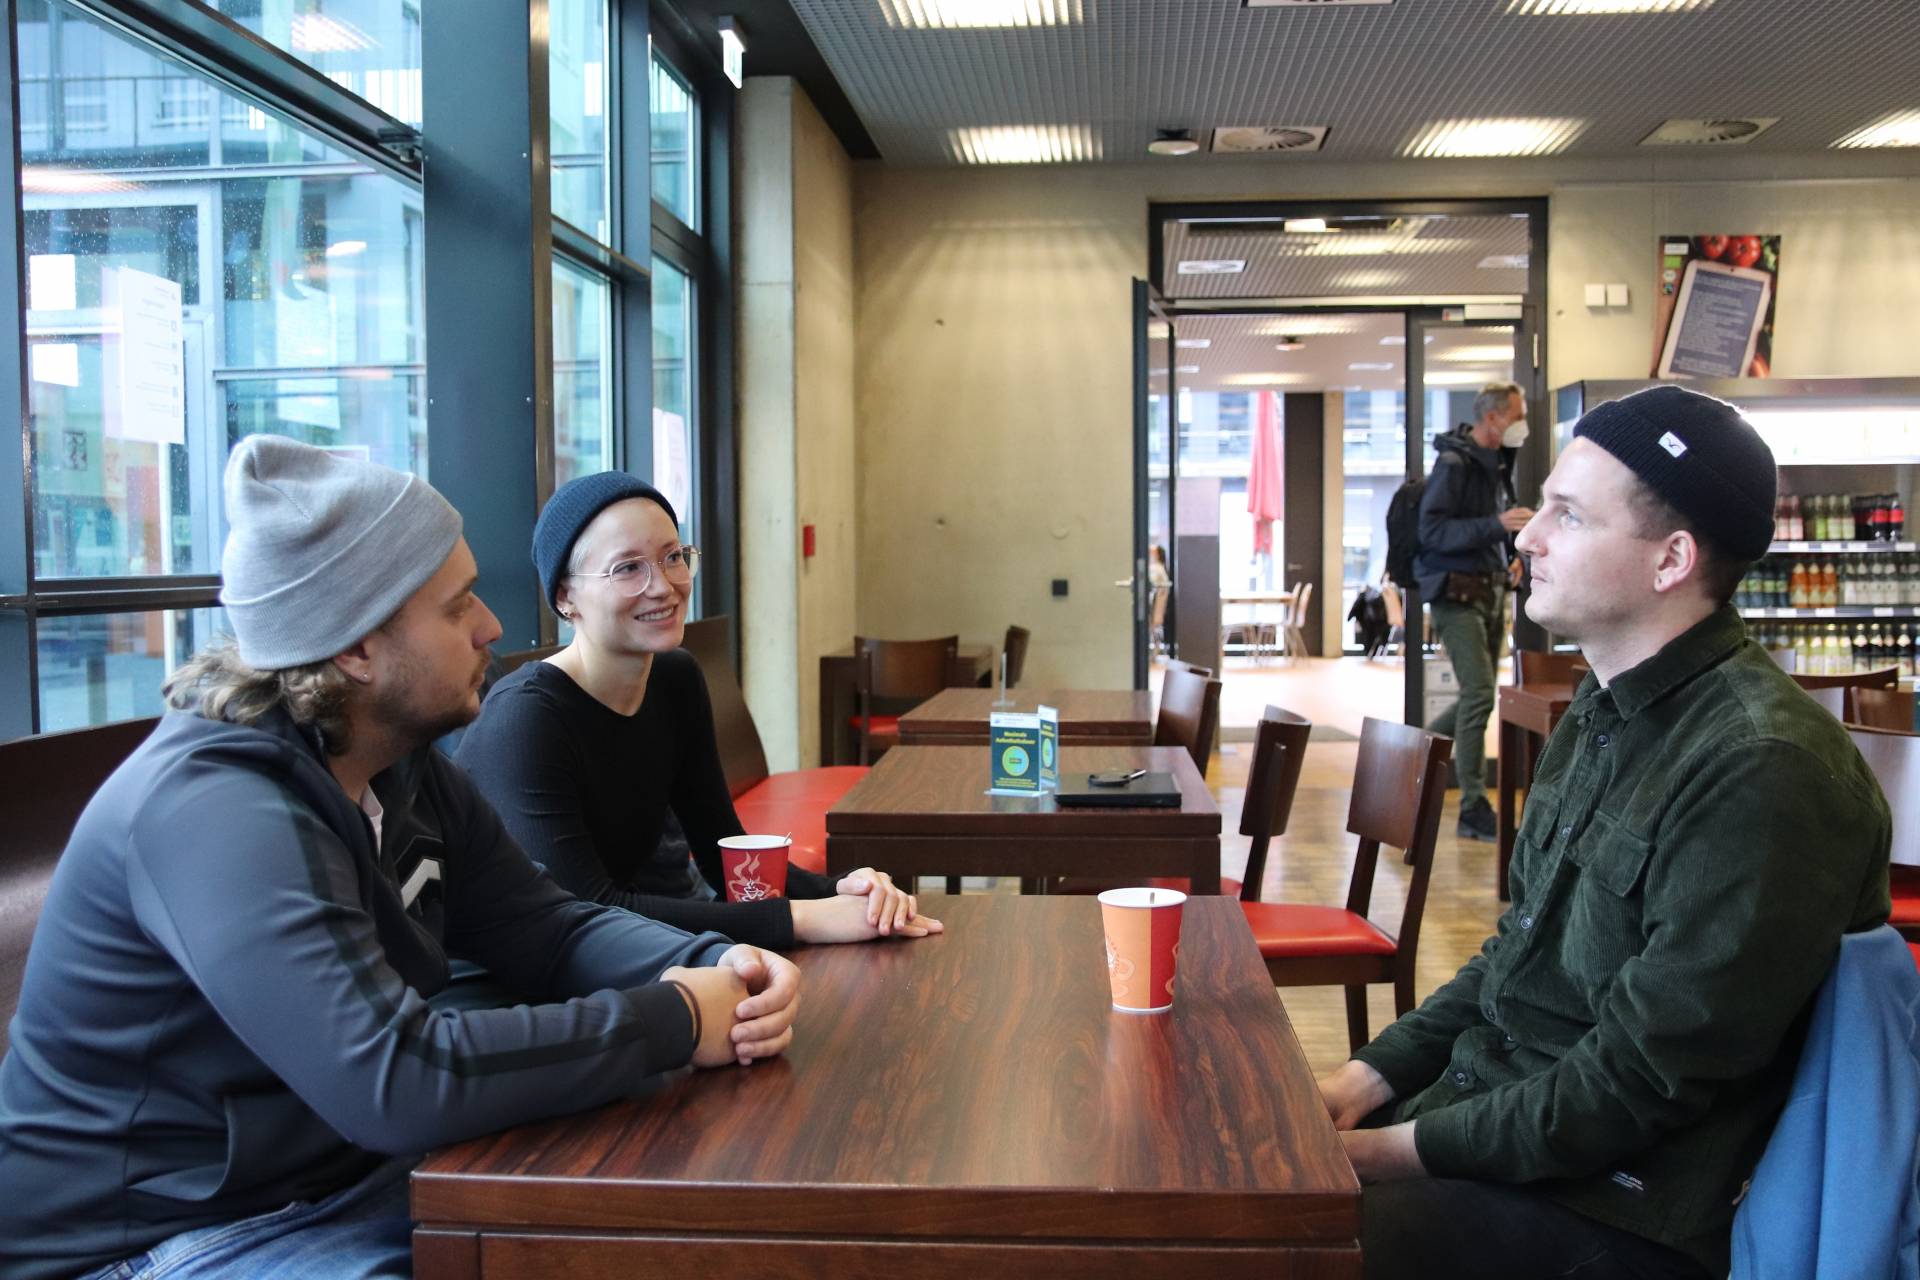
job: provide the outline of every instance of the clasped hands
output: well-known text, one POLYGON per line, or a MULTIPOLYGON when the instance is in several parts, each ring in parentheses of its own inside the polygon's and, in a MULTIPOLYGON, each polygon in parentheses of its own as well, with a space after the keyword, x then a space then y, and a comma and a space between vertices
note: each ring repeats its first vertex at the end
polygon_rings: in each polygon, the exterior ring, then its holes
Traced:
POLYGON ((800 971, 791 961, 773 952, 738 943, 724 952, 718 963, 710 967, 673 966, 662 973, 661 980, 677 983, 694 1019, 698 1038, 691 1061, 695 1067, 718 1067, 733 1062, 743 1065, 782 1053, 791 1042, 800 1000, 800 971))
POLYGON ((919 915, 916 897, 898 887, 888 874, 862 867, 838 881, 835 897, 790 901, 795 940, 812 944, 865 942, 878 937, 918 938, 944 931, 941 922, 919 915))
POLYGON ((1341 1138, 1357 1177, 1365 1184, 1427 1175, 1414 1143, 1414 1122, 1410 1121, 1378 1128, 1362 1129, 1358 1127, 1367 1116, 1393 1099, 1393 1091, 1384 1078, 1373 1068, 1355 1058, 1317 1082, 1324 1103, 1341 1138))

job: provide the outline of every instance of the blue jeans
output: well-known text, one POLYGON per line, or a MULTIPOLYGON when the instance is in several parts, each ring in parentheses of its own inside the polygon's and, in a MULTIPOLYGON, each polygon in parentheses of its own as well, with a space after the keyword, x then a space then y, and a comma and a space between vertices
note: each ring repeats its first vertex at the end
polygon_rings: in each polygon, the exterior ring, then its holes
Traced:
POLYGON ((186 1232, 162 1242, 143 1255, 120 1262, 92 1274, 86 1280, 355 1280, 410 1280, 412 1269, 409 1176, 415 1160, 396 1158, 382 1165, 362 1181, 318 1201, 297 1201, 273 1212, 186 1232))

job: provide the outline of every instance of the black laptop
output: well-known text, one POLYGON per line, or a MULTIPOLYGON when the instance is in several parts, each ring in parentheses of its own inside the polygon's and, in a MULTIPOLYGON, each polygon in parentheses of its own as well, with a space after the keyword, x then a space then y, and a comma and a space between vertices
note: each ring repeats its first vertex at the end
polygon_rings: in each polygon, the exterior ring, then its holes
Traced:
POLYGON ((1183 796, 1172 775, 1165 772, 1147 772, 1120 784, 1098 784, 1093 779, 1124 776, 1120 773, 1111 774, 1063 773, 1055 799, 1062 808, 1128 807, 1179 808, 1183 796))

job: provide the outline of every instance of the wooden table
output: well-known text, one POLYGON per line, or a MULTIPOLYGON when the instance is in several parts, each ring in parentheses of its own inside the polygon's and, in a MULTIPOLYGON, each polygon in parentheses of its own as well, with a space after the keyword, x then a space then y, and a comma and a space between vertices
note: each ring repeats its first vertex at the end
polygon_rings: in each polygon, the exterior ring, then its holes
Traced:
POLYGON ((924 900, 949 932, 923 941, 801 950, 806 997, 789 1053, 752 1067, 673 1073, 649 1097, 467 1143, 431 1155, 412 1176, 417 1280, 546 1280, 551 1277, 696 1276, 721 1280, 787 1276, 1022 1280, 1359 1278, 1359 1188, 1236 902, 1193 898, 1185 909, 1174 1009, 1154 1016, 1111 1011, 1096 900, 979 895, 924 900))
POLYGON ((1501 901, 1509 900, 1508 873, 1517 826, 1516 789, 1523 773, 1530 789, 1539 750, 1573 700, 1573 684, 1530 684, 1524 687, 1508 685, 1499 688, 1498 703, 1499 726, 1497 891, 1501 901))
POLYGON ((836 876, 869 864, 911 884, 911 876, 1017 875, 1026 880, 1065 876, 1125 880, 1151 876, 1187 877, 1196 895, 1220 893, 1220 814, 1188 752, 1182 747, 1080 747, 1061 751, 1061 774, 1141 768, 1172 774, 1184 795, 1180 808, 1060 809, 1051 795, 999 796, 986 794, 991 775, 988 748, 980 746, 896 746, 826 815, 828 873, 836 876))
POLYGON ((995 690, 988 688, 948 688, 902 716, 899 723, 900 745, 984 745, 989 739, 989 715, 1002 712, 1034 712, 1039 705, 1049 705, 1059 713, 1061 746, 1151 745, 1154 729, 1150 694, 1143 690, 1014 690, 1009 693, 1010 705, 997 708, 995 690))
MULTIPOLYGON (((820 741, 821 765, 854 764, 858 759, 858 739, 848 720, 858 713, 856 664, 851 644, 844 649, 821 656, 819 672, 820 741)), ((948 687, 991 686, 998 653, 996 646, 962 644, 946 675, 948 687)))

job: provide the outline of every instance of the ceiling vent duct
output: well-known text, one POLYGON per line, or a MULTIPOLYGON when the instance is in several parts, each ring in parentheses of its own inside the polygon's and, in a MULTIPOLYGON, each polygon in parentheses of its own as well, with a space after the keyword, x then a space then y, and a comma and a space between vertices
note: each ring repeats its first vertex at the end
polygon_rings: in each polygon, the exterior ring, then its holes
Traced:
POLYGON ((1209 149, 1216 154, 1265 154, 1320 151, 1329 129, 1325 126, 1250 126, 1214 128, 1209 149))
POLYGON ((1640 145, 1739 145, 1749 142, 1777 122, 1777 118, 1720 118, 1716 119, 1669 119, 1641 141, 1640 145))

